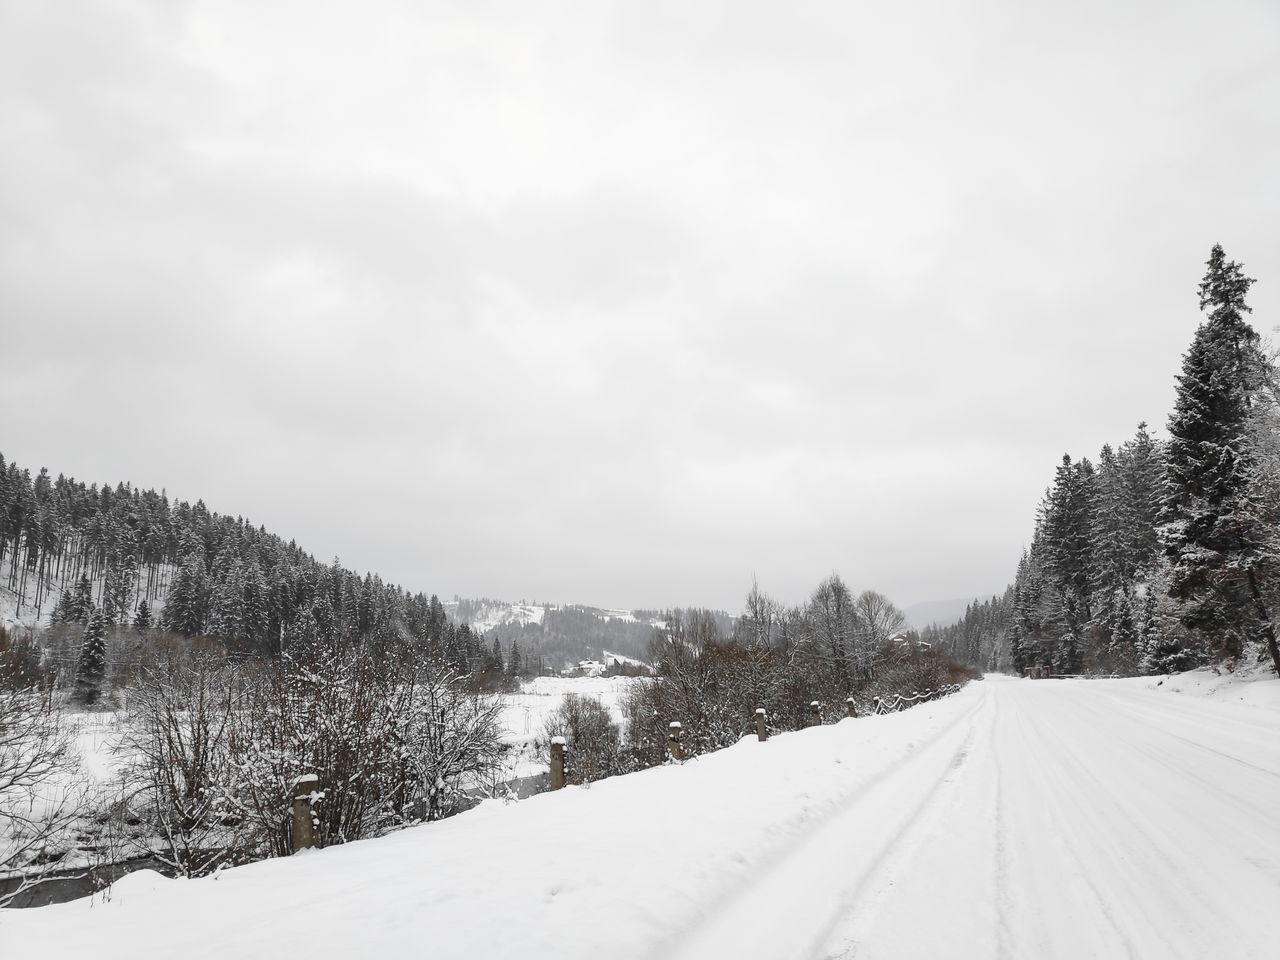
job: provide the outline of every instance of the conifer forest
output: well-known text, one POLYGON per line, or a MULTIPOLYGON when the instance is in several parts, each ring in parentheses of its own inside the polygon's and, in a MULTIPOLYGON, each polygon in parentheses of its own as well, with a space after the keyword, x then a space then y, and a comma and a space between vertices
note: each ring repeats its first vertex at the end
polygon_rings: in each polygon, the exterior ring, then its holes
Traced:
POLYGON ((1165 437, 1155 437, 1146 422, 1117 447, 1104 443, 1095 460, 1065 453, 1042 500, 1030 543, 1018 562, 1012 587, 1001 596, 971 606, 960 624, 924 632, 967 663, 1040 675, 1155 675, 1251 657, 1265 659, 1280 673, 1275 616, 1280 593, 1280 387, 1274 353, 1248 321, 1247 293, 1254 281, 1215 244, 1197 292, 1204 319, 1186 350, 1165 437))

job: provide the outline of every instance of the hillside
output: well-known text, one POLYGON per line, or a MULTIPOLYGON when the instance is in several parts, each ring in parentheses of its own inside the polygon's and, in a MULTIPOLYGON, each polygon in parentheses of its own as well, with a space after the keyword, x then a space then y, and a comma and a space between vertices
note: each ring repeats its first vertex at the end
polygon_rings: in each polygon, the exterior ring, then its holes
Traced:
POLYGON ((896 715, 850 720, 757 743, 753 737, 711 756, 508 805, 497 801, 448 821, 373 840, 229 870, 199 881, 165 881, 152 874, 128 877, 105 898, 7 914, 0 921, 0 945, 12 956, 274 956, 301 949, 317 959, 415 955, 428 947, 433 957, 871 957, 1263 957, 1273 955, 1273 938, 1265 922, 1280 891, 1270 852, 1280 848, 1280 826, 1270 812, 1280 798, 1280 681, 1229 682, 1203 673, 1169 680, 1024 681, 990 677, 955 695, 896 715))
MULTIPOLYGON (((478 638, 518 644, 532 667, 538 657, 550 671, 587 657, 600 658, 604 647, 643 660, 659 620, 656 614, 585 607, 461 600, 446 602, 343 567, 338 560, 322 564, 293 541, 242 518, 211 511, 203 502, 170 501, 163 492, 136 489, 127 483, 87 484, 42 468, 36 472, 0 457, 0 625, 28 628, 84 622, 95 609, 120 630, 135 624, 145 603, 147 623, 186 636, 214 636, 236 653, 269 655, 321 635, 377 643, 399 642, 406 636, 466 674, 480 668, 485 652, 478 638)), ((74 657, 72 630, 54 660, 74 657)))
MULTIPOLYGON (((602 659, 606 650, 635 660, 646 661, 657 629, 665 627, 669 616, 681 616, 685 611, 624 610, 577 604, 515 603, 485 598, 477 599, 455 598, 442 604, 453 622, 466 626, 487 639, 497 639, 506 646, 515 641, 526 654, 540 655, 548 667, 553 669, 585 659, 602 659)), ((722 611, 704 611, 713 619, 722 635, 732 634, 734 617, 722 611)))

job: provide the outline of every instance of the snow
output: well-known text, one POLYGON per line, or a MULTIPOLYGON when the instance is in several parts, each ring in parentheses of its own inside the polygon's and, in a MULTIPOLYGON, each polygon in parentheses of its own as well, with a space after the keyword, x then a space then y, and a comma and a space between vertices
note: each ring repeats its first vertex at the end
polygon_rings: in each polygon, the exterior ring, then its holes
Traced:
POLYGON ((620 726, 623 722, 622 704, 627 693, 635 684, 649 682, 643 679, 622 677, 539 677, 522 683, 521 693, 505 695, 503 699, 502 722, 505 729, 503 739, 512 746, 512 753, 502 774, 502 779, 512 779, 532 776, 549 771, 549 757, 538 749, 537 741, 543 739, 546 719, 561 705, 564 695, 571 692, 598 699, 620 726))
POLYGON ((1269 925, 1280 891, 1280 682, 1231 678, 1195 675, 1115 681, 988 679, 899 714, 847 720, 758 742, 753 736, 717 754, 512 803, 490 802, 457 817, 382 838, 228 870, 202 880, 165 880, 137 873, 116 884, 108 898, 0 914, 0 957, 281 956, 302 950, 315 959, 396 956, 564 958, 1037 957, 1275 957, 1275 939, 1269 925))
MULTIPOLYGON (((521 603, 487 603, 482 606, 475 617, 470 621, 469 626, 477 633, 482 635, 499 626, 508 624, 535 625, 542 623, 548 606, 544 605, 521 603)), ((445 603, 446 609, 456 613, 456 602, 445 603)))

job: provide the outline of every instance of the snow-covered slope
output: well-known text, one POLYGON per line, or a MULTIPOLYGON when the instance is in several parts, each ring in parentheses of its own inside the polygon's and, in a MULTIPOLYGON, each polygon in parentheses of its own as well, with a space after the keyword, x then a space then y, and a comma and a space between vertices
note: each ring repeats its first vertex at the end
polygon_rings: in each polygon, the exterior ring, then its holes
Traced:
POLYGON ((511 625, 541 624, 548 608, 548 605, 521 603, 509 603, 498 601, 470 601, 465 606, 456 601, 444 601, 443 606, 450 617, 469 626, 478 633, 484 634, 499 626, 511 625))
POLYGON ((1268 922, 1280 897, 1280 713, 1261 690, 1242 703, 1194 683, 1175 694, 1169 681, 1024 681, 991 677, 947 698, 896 715, 851 720, 758 743, 753 737, 713 756, 510 804, 492 803, 453 819, 379 839, 240 868, 194 882, 135 875, 117 884, 109 898, 0 915, 0 957, 136 958, 140 956, 366 958, 395 956, 608 958, 883 958, 1275 957, 1275 937, 1268 922))

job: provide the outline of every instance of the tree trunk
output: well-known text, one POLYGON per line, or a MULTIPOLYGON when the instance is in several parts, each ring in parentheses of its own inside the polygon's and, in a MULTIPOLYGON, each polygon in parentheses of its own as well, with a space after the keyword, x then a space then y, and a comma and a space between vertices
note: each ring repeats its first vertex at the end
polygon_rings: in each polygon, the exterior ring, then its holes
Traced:
POLYGON ((1275 628, 1258 587, 1254 571, 1250 569, 1247 576, 1250 591, 1260 622, 1267 649, 1272 661, 1275 672, 1280 676, 1280 647, 1277 643, 1275 628))

